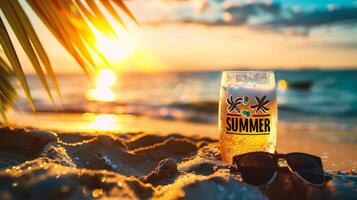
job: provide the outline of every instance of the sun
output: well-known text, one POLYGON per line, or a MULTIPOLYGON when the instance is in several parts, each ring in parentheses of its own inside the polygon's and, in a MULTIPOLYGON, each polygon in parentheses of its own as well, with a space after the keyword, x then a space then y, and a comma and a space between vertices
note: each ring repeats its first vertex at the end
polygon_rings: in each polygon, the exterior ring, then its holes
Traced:
POLYGON ((128 32, 124 31, 120 28, 115 28, 114 26, 117 35, 110 34, 106 34, 94 28, 92 29, 95 36, 95 38, 93 42, 94 48, 108 60, 111 65, 114 65, 122 62, 127 59, 134 53, 135 53, 137 44, 135 42, 132 37, 128 32))
POLYGON ((151 41, 146 31, 143 29, 132 27, 131 26, 130 31, 124 30, 120 27, 114 25, 113 28, 117 35, 115 36, 111 34, 100 31, 93 27, 92 29, 95 37, 92 42, 93 48, 97 52, 91 51, 91 54, 94 59, 96 65, 102 67, 110 67, 119 73, 124 72, 150 72, 148 73, 159 71, 164 68, 164 64, 162 62, 152 50, 151 47, 151 41), (103 59, 104 56, 105 62, 103 59))
POLYGON ((123 43, 116 38, 111 37, 98 34, 96 38, 95 45, 98 50, 112 63, 115 62, 119 62, 123 60, 128 57, 130 48, 126 47, 123 47, 123 43))

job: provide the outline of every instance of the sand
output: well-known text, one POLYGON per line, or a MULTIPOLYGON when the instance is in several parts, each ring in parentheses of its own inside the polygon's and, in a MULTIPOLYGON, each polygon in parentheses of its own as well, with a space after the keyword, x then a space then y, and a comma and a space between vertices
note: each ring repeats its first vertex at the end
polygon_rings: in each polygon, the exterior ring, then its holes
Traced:
POLYGON ((104 199, 108 198, 119 199, 277 199, 353 199, 357 194, 357 177, 355 173, 332 172, 327 174, 330 179, 324 186, 319 188, 306 185, 285 169, 282 169, 280 175, 270 187, 260 188, 243 183, 239 175, 230 173, 229 166, 220 160, 217 140, 209 137, 186 136, 182 134, 175 134, 161 135, 138 132, 116 134, 116 133, 97 134, 83 133, 67 133, 5 128, 0 128, 0 199, 88 199, 97 198, 104 199))
MULTIPOLYGON (((98 114, 93 118, 88 119, 87 114, 61 113, 39 113, 35 114, 13 112, 15 113, 9 113, 8 117, 14 127, 35 127, 42 130, 52 130, 56 132, 70 132, 75 133, 80 132, 84 132, 88 134, 95 134, 103 132, 117 134, 123 133, 142 132, 155 135, 166 136, 171 133, 178 133, 183 136, 188 137, 208 137, 214 139, 219 139, 219 131, 216 123, 197 123, 174 120, 166 120, 154 119, 149 117, 128 115, 120 115, 98 114)), ((296 123, 284 123, 281 119, 278 124, 277 144, 276 149, 279 153, 286 153, 295 151, 308 153, 320 156, 323 161, 325 171, 334 171, 357 172, 357 131, 336 130, 332 130, 322 127, 316 127, 313 122, 309 125, 296 123)))

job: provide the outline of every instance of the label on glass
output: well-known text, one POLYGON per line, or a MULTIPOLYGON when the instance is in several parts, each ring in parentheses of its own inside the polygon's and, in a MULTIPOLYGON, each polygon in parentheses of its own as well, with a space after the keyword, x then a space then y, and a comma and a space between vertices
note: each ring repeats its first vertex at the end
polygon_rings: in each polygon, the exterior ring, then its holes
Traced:
POLYGON ((271 91, 252 89, 248 92, 241 89, 235 91, 233 90, 237 88, 230 88, 226 93, 223 105, 221 112, 223 112, 222 126, 226 134, 243 135, 269 135, 272 130, 272 119, 271 115, 274 110, 271 105, 275 102, 274 96, 271 91))

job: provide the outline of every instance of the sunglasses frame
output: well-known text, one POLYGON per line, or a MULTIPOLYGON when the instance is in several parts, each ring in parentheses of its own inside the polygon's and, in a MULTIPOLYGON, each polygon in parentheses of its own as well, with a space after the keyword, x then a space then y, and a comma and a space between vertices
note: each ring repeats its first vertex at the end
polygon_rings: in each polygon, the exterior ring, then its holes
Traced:
POLYGON ((318 187, 325 185, 326 179, 324 175, 324 181, 320 184, 318 184, 312 183, 301 176, 294 168, 294 164, 289 160, 289 156, 294 155, 303 155, 313 159, 318 164, 322 171, 323 172, 324 172, 322 164, 321 158, 317 156, 305 153, 298 152, 294 152, 286 154, 274 154, 267 152, 251 152, 239 155, 233 157, 232 162, 233 160, 233 164, 236 168, 236 171, 240 172, 240 163, 239 163, 242 157, 248 156, 250 155, 259 153, 260 154, 265 154, 274 159, 275 166, 271 166, 275 169, 275 171, 270 180, 266 183, 262 185, 258 185, 259 187, 263 187, 271 184, 276 178, 279 172, 278 171, 279 168, 283 168, 285 167, 280 167, 278 163, 279 159, 284 159, 287 163, 289 171, 293 173, 295 175, 301 180, 310 185, 318 187))

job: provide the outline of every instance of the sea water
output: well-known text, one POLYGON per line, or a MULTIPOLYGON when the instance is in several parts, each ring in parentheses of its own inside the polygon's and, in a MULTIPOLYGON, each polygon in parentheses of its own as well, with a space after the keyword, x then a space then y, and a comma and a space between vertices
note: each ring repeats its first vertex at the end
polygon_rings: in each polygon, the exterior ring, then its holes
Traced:
MULTIPOLYGON (((144 73, 118 74, 118 82, 112 88, 117 97, 116 101, 107 103, 90 101, 86 98, 86 94, 92 87, 86 77, 82 74, 59 74, 57 78, 60 85, 64 106, 59 105, 56 113, 39 79, 34 75, 28 75, 27 78, 36 107, 37 113, 43 112, 47 114, 96 113, 136 115, 168 120, 175 120, 202 123, 216 124, 218 115, 218 104, 220 89, 221 71, 216 72, 183 72, 161 73, 144 73)), ((279 124, 290 129, 306 130, 310 133, 318 133, 337 132, 332 135, 334 139, 346 141, 357 142, 357 78, 357 70, 276 70, 275 75, 276 83, 283 79, 287 81, 289 87, 277 90, 277 97, 279 105, 279 124), (311 87, 298 89, 289 86, 295 83, 307 82, 311 83, 311 87), (349 135, 339 135, 338 131, 346 131, 349 135)), ((20 85, 16 84, 20 97, 16 105, 16 110, 31 113, 31 109, 20 85)), ((321 139, 331 139, 327 134, 321 139)))

